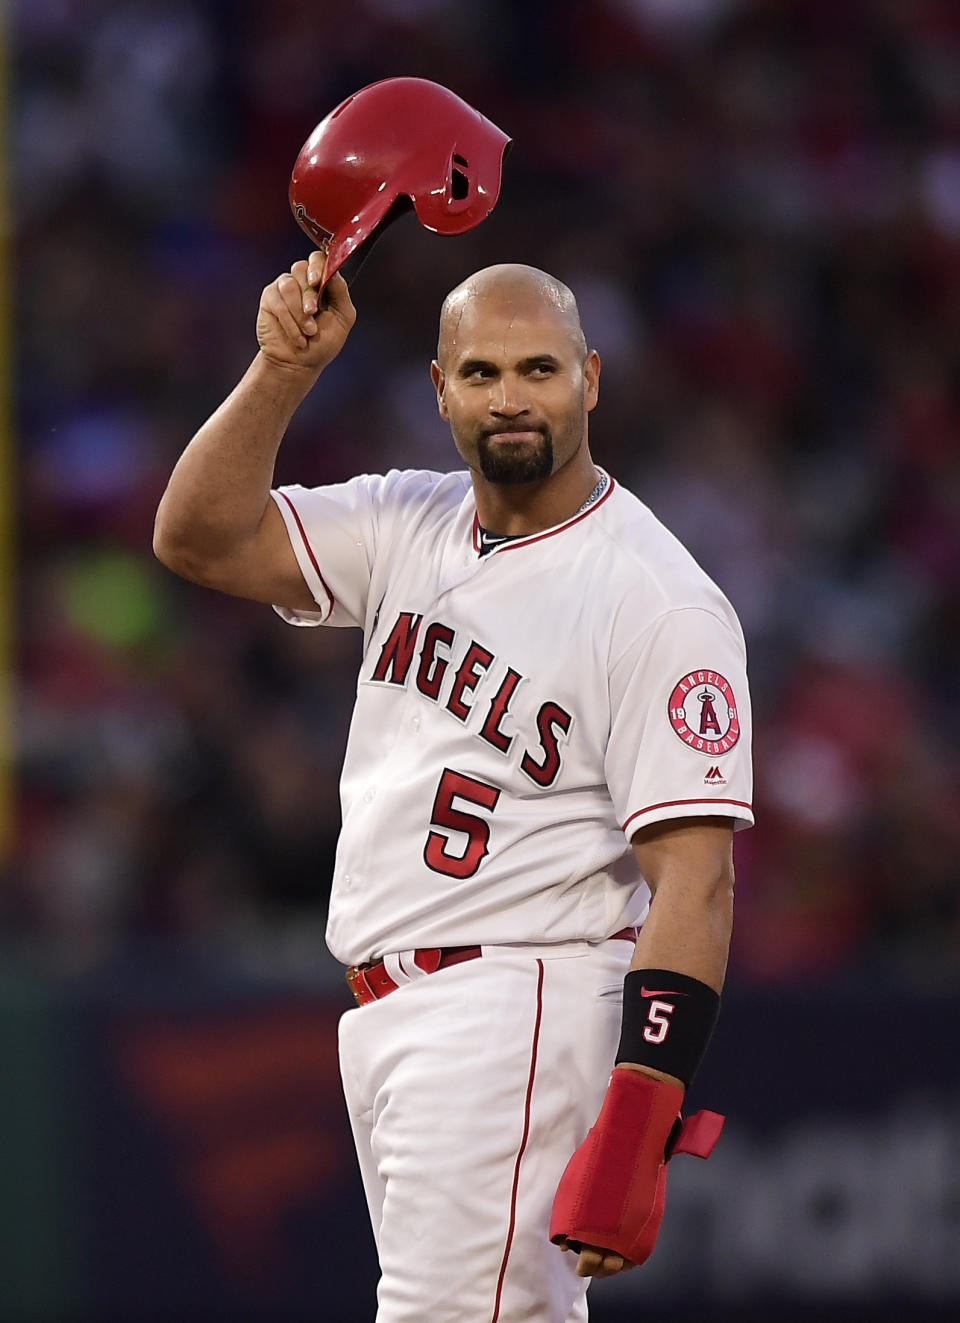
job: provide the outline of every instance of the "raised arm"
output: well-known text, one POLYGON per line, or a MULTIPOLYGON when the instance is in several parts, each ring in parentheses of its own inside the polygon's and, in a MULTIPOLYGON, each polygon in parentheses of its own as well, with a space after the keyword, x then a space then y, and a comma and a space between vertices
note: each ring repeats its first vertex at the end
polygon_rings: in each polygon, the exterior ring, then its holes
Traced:
POLYGON ((174 469, 156 515, 153 546, 156 556, 175 573, 205 586, 250 599, 309 611, 316 605, 300 571, 280 514, 269 496, 277 452, 291 418, 324 369, 340 351, 357 317, 343 278, 336 274, 319 297, 326 255, 318 249, 262 290, 257 320, 259 352, 241 382, 193 437, 174 469))

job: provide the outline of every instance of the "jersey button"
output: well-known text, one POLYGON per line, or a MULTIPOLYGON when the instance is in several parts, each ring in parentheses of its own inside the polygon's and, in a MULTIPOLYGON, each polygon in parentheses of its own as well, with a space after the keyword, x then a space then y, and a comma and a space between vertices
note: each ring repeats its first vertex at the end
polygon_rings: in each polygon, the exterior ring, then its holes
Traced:
POLYGON ((411 726, 414 732, 418 732, 421 724, 421 720, 419 716, 414 716, 411 721, 411 726))
POLYGON ((363 798, 365 803, 369 804, 374 800, 376 793, 375 788, 368 788, 364 793, 363 798))
POLYGON ((349 890, 352 885, 352 877, 348 874, 344 874, 342 877, 342 885, 345 890, 349 890))

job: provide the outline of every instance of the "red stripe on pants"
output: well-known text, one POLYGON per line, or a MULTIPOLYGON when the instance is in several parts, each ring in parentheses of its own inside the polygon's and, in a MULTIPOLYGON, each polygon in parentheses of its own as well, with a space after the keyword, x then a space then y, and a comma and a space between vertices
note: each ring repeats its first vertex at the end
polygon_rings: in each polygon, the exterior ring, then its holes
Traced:
POLYGON ((544 973, 543 961, 538 959, 537 1005, 531 1052, 531 1059, 525 1099, 523 1132, 515 1164, 507 1238, 497 1284, 494 1311, 491 1323, 497 1323, 500 1312, 502 1290, 516 1222, 516 1209, 520 1167, 529 1134, 532 1093, 536 1067, 539 1035, 542 1015, 542 992, 544 973))

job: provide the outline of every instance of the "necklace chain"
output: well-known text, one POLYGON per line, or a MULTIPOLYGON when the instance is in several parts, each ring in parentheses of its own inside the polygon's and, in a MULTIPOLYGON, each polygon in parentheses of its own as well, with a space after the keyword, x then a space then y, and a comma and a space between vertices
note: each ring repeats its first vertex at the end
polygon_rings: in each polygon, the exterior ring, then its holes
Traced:
POLYGON ((583 512, 597 501, 606 489, 609 479, 607 473, 601 472, 601 475, 594 489, 581 506, 577 512, 578 514, 583 512))
MULTIPOLYGON (((478 523, 482 551, 489 550, 502 543, 518 539, 528 535, 520 534, 507 535, 491 534, 478 523)), ((576 513, 580 514, 598 501, 608 486, 609 478, 606 473, 602 472, 595 487, 576 513)))

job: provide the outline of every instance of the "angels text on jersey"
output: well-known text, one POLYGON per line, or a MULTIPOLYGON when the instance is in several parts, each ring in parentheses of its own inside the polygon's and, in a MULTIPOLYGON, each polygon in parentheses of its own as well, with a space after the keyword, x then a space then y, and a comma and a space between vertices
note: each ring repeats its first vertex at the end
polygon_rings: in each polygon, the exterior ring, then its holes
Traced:
MULTIPOLYGON (((476 708, 479 715, 473 723, 474 733, 505 757, 513 756, 517 735, 509 732, 512 699, 525 677, 509 665, 497 684, 487 674, 503 669, 499 660, 482 642, 458 637, 456 629, 436 619, 424 627, 422 613, 400 612, 381 645, 370 650, 375 659, 368 681, 403 688, 412 684, 424 699, 442 707, 465 726, 476 708)), ((520 771, 537 786, 545 789, 554 783, 562 767, 562 751, 575 719, 559 702, 547 699, 540 704, 536 717, 537 744, 518 750, 520 771)))

